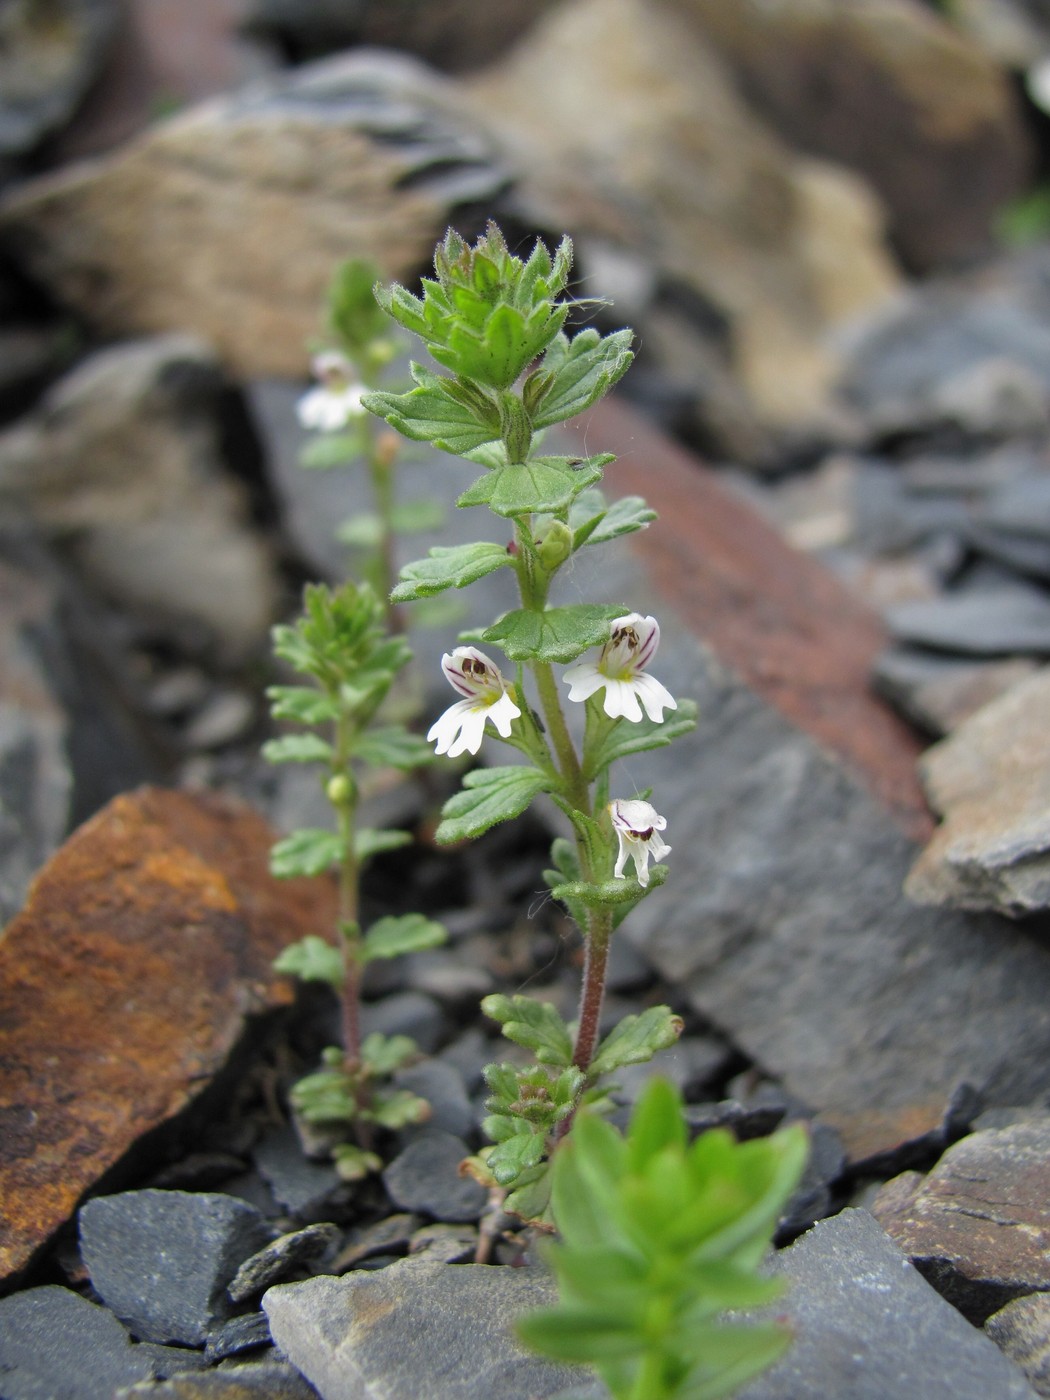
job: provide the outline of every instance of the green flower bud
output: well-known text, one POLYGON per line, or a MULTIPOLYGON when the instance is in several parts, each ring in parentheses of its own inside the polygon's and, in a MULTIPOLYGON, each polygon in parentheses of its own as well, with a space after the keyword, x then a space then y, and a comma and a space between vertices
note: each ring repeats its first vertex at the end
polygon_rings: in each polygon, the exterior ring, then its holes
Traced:
POLYGON ((536 543, 537 554, 543 567, 548 573, 552 573, 568 558, 572 551, 573 532, 568 525, 561 521, 553 520, 544 537, 536 543))
POLYGON ((326 794, 329 801, 335 807, 345 806, 353 799, 354 789, 351 779, 346 774, 337 774, 330 778, 326 785, 326 794))

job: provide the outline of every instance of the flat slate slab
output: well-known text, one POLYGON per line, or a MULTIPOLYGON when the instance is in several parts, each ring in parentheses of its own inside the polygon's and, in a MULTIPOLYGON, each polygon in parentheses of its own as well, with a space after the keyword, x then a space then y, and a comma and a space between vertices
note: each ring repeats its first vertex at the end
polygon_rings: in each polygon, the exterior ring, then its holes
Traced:
POLYGON ((774 1268, 789 1287, 776 1312, 787 1316, 796 1336, 792 1346, 775 1366, 739 1393, 738 1400, 911 1400, 1032 1400, 1035 1394, 1024 1377, 982 1332, 972 1326, 925 1281, 865 1210, 850 1210, 821 1222, 776 1258, 774 1268))
POLYGON ((464 1400, 537 1400, 556 1395, 587 1373, 529 1354, 510 1331, 514 1321, 526 1311, 552 1302, 556 1291, 551 1277, 541 1270, 437 1263, 408 1259, 376 1272, 357 1271, 339 1278, 321 1276, 302 1283, 275 1286, 264 1295, 263 1304, 275 1343, 326 1400, 464 1400))
POLYGON ((36 879, 26 907, 0 938, 0 1269, 0 1280, 18 1273, 71 1213, 84 1193, 146 1132, 167 1120, 203 1091, 226 1062, 254 1016, 291 1003, 293 986, 272 972, 272 960, 287 943, 334 920, 334 893, 321 881, 276 881, 268 874, 268 852, 275 833, 245 805, 215 796, 144 789, 114 800, 71 837, 36 879))

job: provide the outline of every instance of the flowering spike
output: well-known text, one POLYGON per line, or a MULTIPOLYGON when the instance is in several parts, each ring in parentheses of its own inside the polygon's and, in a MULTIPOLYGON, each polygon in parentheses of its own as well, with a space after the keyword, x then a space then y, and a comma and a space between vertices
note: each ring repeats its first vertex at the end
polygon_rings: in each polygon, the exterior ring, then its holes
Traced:
POLYGON ((471 646, 463 646, 442 657, 442 669, 449 682, 464 698, 454 704, 439 717, 428 732, 427 739, 436 743, 436 753, 456 757, 467 751, 476 755, 481 745, 486 720, 490 718, 502 738, 510 737, 512 720, 520 716, 521 711, 507 692, 505 680, 498 668, 484 653, 471 646))
POLYGON ((639 884, 647 888, 649 881, 648 865, 650 856, 658 863, 673 849, 665 843, 659 833, 666 829, 666 820, 647 802, 637 799, 615 799, 608 807, 619 848, 613 876, 618 879, 626 878, 624 872, 628 858, 633 860, 639 884))
POLYGON ((643 707, 651 722, 662 723, 664 709, 677 709, 677 702, 660 682, 646 672, 645 667, 657 650, 660 634, 659 625, 654 617, 632 613, 611 621, 611 636, 603 647, 597 662, 580 662, 568 668, 562 677, 570 686, 569 697, 571 701, 582 702, 601 689, 605 690, 604 711, 611 718, 624 718, 632 722, 641 722, 643 707))

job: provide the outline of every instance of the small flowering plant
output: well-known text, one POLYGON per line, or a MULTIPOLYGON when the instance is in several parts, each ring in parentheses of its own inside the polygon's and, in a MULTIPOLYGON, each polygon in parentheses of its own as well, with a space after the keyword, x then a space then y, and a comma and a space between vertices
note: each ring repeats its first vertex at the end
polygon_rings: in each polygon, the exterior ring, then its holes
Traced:
POLYGON ((533 1052, 536 1064, 488 1066, 490 1146, 470 1163, 479 1179, 510 1192, 506 1205, 528 1219, 544 1216, 549 1196, 548 1156, 582 1104, 601 1094, 598 1079, 626 1065, 643 1062, 676 1040, 682 1022, 664 1005, 627 1018, 603 1039, 599 1032, 610 938, 622 919, 667 877, 666 820, 650 802, 650 793, 614 793, 611 776, 619 759, 667 744, 696 723, 693 702, 673 697, 653 672, 661 633, 656 619, 618 604, 555 602, 557 574, 578 554, 645 527, 656 517, 639 496, 609 502, 597 487, 612 455, 568 456, 544 451, 541 432, 595 404, 623 375, 631 362, 631 331, 566 333, 572 244, 565 238, 553 254, 539 241, 526 261, 513 255, 493 224, 473 247, 451 229, 435 252, 435 278, 424 280, 422 298, 397 285, 376 288, 376 300, 402 328, 419 336, 444 374, 413 363, 414 388, 404 393, 369 392, 364 406, 405 435, 461 457, 481 471, 456 501, 459 507, 487 506, 496 518, 499 538, 433 550, 401 571, 392 600, 405 604, 473 584, 502 568, 514 571, 521 604, 441 658, 442 671, 458 697, 427 735, 439 755, 478 754, 486 733, 518 751, 523 762, 473 770, 446 804, 436 839, 447 844, 478 836, 497 823, 518 816, 542 793, 560 807, 572 836, 555 840, 548 883, 582 930, 585 961, 578 1020, 566 1025, 553 1006, 521 996, 488 996, 482 1006, 509 1039, 533 1052), (583 711, 582 742, 567 716, 583 711))
POLYGON ((311 367, 316 384, 297 401, 299 424, 314 435, 301 453, 302 467, 328 470, 363 462, 371 482, 373 511, 361 512, 339 525, 336 534, 342 543, 367 552, 362 574, 372 583, 392 626, 397 622, 388 600, 395 578, 395 538, 436 527, 443 515, 434 502, 397 500, 395 475, 401 452, 400 437, 386 429, 376 432, 376 419, 364 408, 365 393, 380 386, 397 360, 403 341, 377 304, 373 292, 378 269, 365 259, 350 259, 339 268, 328 291, 326 345, 313 356, 311 367))
POLYGON ((270 868, 276 877, 315 876, 334 870, 338 883, 338 919, 334 937, 311 934, 285 950, 274 964, 277 970, 330 985, 340 997, 342 1044, 324 1050, 321 1069, 298 1082, 291 1091, 291 1104, 300 1122, 327 1142, 341 1176, 354 1180, 382 1166, 373 1148, 374 1129, 394 1129, 429 1116, 426 1101, 391 1083, 391 1077, 417 1050, 408 1036, 361 1035, 361 978, 367 963, 440 945, 446 936, 443 926, 418 914, 382 917, 365 930, 360 921, 361 872, 373 856, 410 844, 410 832, 364 826, 357 820, 362 786, 370 768, 409 770, 431 761, 434 755, 422 740, 399 723, 384 723, 380 708, 411 655, 405 640, 386 631, 382 603, 369 586, 349 583, 335 592, 320 584, 307 587, 300 620, 274 628, 274 649, 308 684, 276 685, 268 691, 274 719, 294 722, 300 729, 269 741, 262 752, 270 763, 304 763, 317 766, 334 817, 333 827, 299 829, 273 846, 270 868))

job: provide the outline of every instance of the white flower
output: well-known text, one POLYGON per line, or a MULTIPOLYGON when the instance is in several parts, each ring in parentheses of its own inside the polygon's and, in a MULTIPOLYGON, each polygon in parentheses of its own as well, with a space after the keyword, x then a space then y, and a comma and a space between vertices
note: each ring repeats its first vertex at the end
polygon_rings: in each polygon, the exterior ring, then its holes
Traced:
POLYGON ((568 668, 562 678, 570 685, 569 700, 582 702, 604 686, 605 695, 603 708, 607 716, 637 722, 642 720, 642 706, 652 723, 662 723, 664 709, 677 709, 677 703, 665 687, 644 669, 656 651, 660 635, 659 625, 654 617, 632 613, 612 621, 610 638, 605 644, 597 662, 580 662, 568 668))
POLYGON ((442 656, 442 668, 451 685, 466 698, 455 703, 439 717, 428 732, 427 741, 436 741, 436 753, 456 757, 466 751, 476 755, 481 745, 486 720, 491 719, 498 733, 506 739, 511 735, 511 721, 522 713, 506 690, 506 683, 497 666, 483 653, 471 646, 464 646, 442 656))
POLYGON ((312 365, 313 371, 320 384, 301 397, 296 406, 300 424, 307 429, 324 432, 333 432, 344 428, 352 418, 366 414, 362 401, 366 388, 354 379, 354 370, 350 361, 338 351, 327 351, 315 357, 312 365))
POLYGON ((666 828, 666 820, 647 802, 635 799, 627 800, 618 799, 611 802, 608 807, 619 845, 618 857, 614 869, 614 876, 619 879, 626 878, 623 871, 629 857, 633 859, 638 881, 645 888, 649 882, 648 866, 650 855, 657 863, 673 849, 665 843, 659 833, 666 828))

